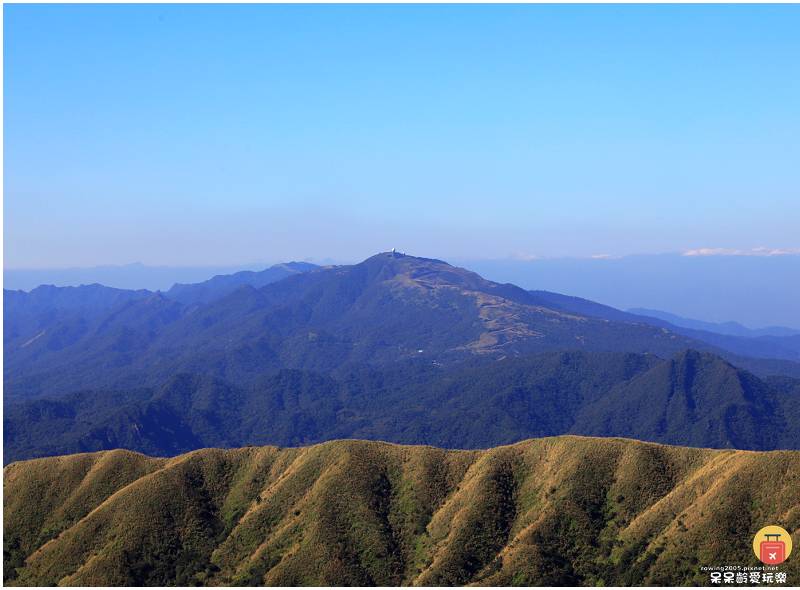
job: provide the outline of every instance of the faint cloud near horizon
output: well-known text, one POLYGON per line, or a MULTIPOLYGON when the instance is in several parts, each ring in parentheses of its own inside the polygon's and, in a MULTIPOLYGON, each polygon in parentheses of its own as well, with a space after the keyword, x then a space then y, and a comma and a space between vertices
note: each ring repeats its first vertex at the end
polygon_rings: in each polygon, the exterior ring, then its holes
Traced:
POLYGON ((742 250, 721 248, 681 249, 681 256, 713 256, 717 255, 722 256, 765 256, 767 257, 775 255, 800 255, 800 248, 788 249, 771 249, 763 247, 759 247, 748 250, 742 250))
POLYGON ((518 252, 509 256, 509 259, 522 261, 529 260, 540 260, 564 258, 602 259, 618 259, 625 258, 622 256, 617 256, 609 254, 588 255, 584 256, 572 257, 546 256, 541 256, 533 254, 526 254, 523 252, 518 252))
POLYGON ((542 259, 543 257, 532 254, 527 254, 523 252, 518 252, 513 254, 509 258, 516 260, 533 260, 542 259))

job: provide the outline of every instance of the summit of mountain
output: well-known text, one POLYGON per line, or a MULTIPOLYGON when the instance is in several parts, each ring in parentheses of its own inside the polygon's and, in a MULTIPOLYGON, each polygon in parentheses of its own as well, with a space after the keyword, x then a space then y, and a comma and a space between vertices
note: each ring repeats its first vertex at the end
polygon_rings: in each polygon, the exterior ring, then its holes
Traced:
MULTIPOLYGON (((564 303, 510 284, 493 283, 470 271, 439 260, 383 252, 354 265, 321 267, 293 274, 258 288, 246 283, 204 305, 184 304, 161 297, 159 305, 125 302, 107 311, 115 333, 86 330, 61 348, 44 350, 34 360, 19 352, 32 338, 45 338, 46 325, 36 332, 18 335, 5 345, 7 358, 27 360, 8 364, 5 375, 6 404, 32 397, 61 395, 81 388, 135 387, 159 384, 177 371, 211 375, 249 386, 263 374, 282 367, 340 374, 355 366, 415 363, 447 364, 478 355, 498 357, 564 349, 592 351, 650 353, 665 359, 684 348, 724 355, 723 349, 660 327, 638 322, 611 321, 571 309, 564 303), (104 348, 116 358, 103 357, 104 348)), ((800 363, 787 363, 758 373, 800 376, 800 363)))
POLYGON ((424 291, 431 291, 442 288, 455 288, 470 292, 477 292, 497 297, 501 297, 522 304, 546 306, 545 302, 517 286, 509 284, 502 285, 482 278, 476 273, 463 268, 455 267, 441 260, 394 254, 390 252, 377 254, 352 267, 354 275, 365 283, 384 283, 393 289, 412 288, 424 291))

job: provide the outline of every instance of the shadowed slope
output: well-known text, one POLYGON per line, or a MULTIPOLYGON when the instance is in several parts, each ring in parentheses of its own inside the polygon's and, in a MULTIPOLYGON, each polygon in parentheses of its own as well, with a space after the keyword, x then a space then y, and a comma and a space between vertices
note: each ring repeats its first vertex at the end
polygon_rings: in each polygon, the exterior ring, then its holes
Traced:
MULTIPOLYGON (((5 570, 10 582, 23 585, 232 584, 284 586, 303 584, 344 585, 421 585, 708 584, 702 565, 758 565, 750 544, 760 527, 774 523, 788 530, 796 543, 800 529, 800 452, 717 451, 664 446, 621 439, 566 437, 533 440, 485 451, 453 451, 358 441, 340 441, 304 448, 253 447, 227 451, 206 449, 168 460, 147 458, 125 450, 15 463, 4 469, 4 542, 9 549, 5 570), (98 492, 106 480, 96 476, 108 462, 115 462, 114 483, 98 492), (40 530, 52 530, 55 520, 64 531, 48 543, 40 530)), ((779 566, 793 581, 800 572, 795 559, 779 566)))

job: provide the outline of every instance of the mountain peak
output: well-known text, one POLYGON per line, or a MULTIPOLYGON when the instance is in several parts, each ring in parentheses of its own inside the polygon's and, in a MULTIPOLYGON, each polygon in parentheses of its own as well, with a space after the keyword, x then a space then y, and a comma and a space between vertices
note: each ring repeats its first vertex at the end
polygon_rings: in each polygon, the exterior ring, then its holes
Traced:
POLYGON ((472 291, 479 290, 495 284, 481 278, 477 273, 461 268, 455 267, 442 260, 411 256, 404 253, 392 252, 383 252, 367 259, 356 267, 364 266, 378 271, 377 278, 399 286, 423 288, 427 290, 440 287, 455 287, 472 291))

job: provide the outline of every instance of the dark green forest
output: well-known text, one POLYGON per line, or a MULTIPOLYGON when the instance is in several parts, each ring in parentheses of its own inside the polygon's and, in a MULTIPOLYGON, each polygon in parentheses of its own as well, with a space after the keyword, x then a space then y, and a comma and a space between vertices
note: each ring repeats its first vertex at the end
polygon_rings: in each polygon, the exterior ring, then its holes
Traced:
POLYGON ((413 363, 387 368, 365 366, 336 378, 310 370, 280 369, 245 387, 214 377, 182 373, 171 377, 159 387, 75 392, 53 400, 37 400, 6 408, 4 416, 4 463, 38 457, 121 448, 156 456, 172 456, 205 447, 231 448, 249 445, 299 446, 352 438, 465 449, 488 448, 532 438, 565 434, 628 438, 685 446, 755 450, 800 449, 800 380, 783 377, 764 380, 735 367, 715 355, 685 349, 664 362, 653 355, 560 351, 505 358, 478 357, 450 365, 413 363))

